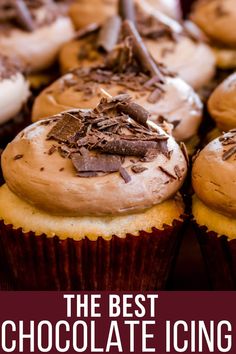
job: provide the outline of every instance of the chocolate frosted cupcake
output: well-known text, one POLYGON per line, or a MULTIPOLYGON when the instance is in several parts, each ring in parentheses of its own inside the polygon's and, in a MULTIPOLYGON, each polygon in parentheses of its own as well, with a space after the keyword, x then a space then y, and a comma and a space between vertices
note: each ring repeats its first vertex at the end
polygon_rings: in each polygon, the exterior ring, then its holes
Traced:
POLYGON ((187 164, 184 155, 176 142, 161 129, 148 120, 149 113, 129 99, 129 95, 121 95, 109 100, 103 99, 94 110, 74 110, 36 123, 27 128, 10 143, 2 154, 2 166, 6 184, 0 188, 0 244, 5 256, 6 267, 10 269, 10 277, 14 279, 18 288, 23 289, 99 290, 103 289, 116 290, 152 290, 164 287, 171 267, 178 243, 184 207, 178 192, 186 176, 187 164))
POLYGON ((211 49, 204 41, 204 37, 200 34, 198 29, 194 28, 191 24, 182 25, 150 7, 145 0, 140 0, 136 7, 136 21, 139 32, 143 39, 145 44, 153 57, 158 62, 163 62, 169 69, 176 73, 184 80, 194 88, 198 90, 211 81, 215 74, 215 58, 211 49), (204 61, 204 67, 202 64, 204 61))
POLYGON ((25 114, 25 110, 24 107, 30 95, 29 85, 23 74, 20 66, 18 61, 10 59, 6 56, 0 55, 0 147, 2 147, 11 139, 19 132, 19 130, 23 129, 30 120, 30 116, 25 114))
POLYGON ((236 67, 236 4, 234 0, 213 0, 209 1, 205 0, 198 0, 192 11, 191 18, 209 37, 211 41, 211 44, 214 50, 217 62, 218 67, 224 69, 232 69, 236 67))
MULTIPOLYGON (((212 79, 215 73, 215 58, 211 49, 205 44, 200 36, 195 35, 191 32, 175 21, 164 15, 144 1, 138 1, 134 7, 135 2, 126 0, 127 1, 119 1, 120 13, 123 19, 127 19, 136 23, 138 30, 143 38, 144 42, 154 59, 158 62, 164 63, 170 71, 177 73, 180 77, 196 89, 200 89, 212 79), (204 68, 200 63, 204 59, 204 68)), ((94 24, 81 32, 78 38, 66 44, 63 47, 60 54, 60 61, 62 72, 64 73, 69 70, 80 67, 82 65, 88 66, 95 65, 102 62, 105 55, 111 50, 118 38, 120 23, 115 15, 107 18, 103 24, 100 31, 94 24), (109 39, 107 47, 103 47, 105 34, 109 39)))
POLYGON ((35 0, 37 1, 22 0, 10 1, 2 0, 0 6, 0 52, 8 55, 18 57, 26 67, 29 73, 35 73, 29 76, 33 87, 39 86, 46 81, 50 81, 50 73, 38 75, 35 74, 50 67, 55 61, 61 46, 67 41, 72 39, 74 35, 74 29, 71 20, 66 14, 65 6, 61 4, 57 4, 52 1, 35 0))
POLYGON ((148 53, 132 23, 127 20, 124 24, 124 29, 128 36, 121 45, 117 47, 110 53, 104 65, 93 68, 81 68, 70 73, 64 76, 43 91, 36 99, 33 108, 32 117, 33 121, 73 108, 78 108, 87 109, 96 107, 101 97, 101 89, 107 91, 110 95, 114 96, 121 93, 128 93, 141 105, 151 113, 151 119, 156 123, 162 123, 166 121, 172 124, 174 137, 179 141, 183 140, 186 141, 196 134, 202 118, 202 104, 198 96, 189 85, 179 78, 174 76, 162 65, 156 65, 148 53))
POLYGON ((235 186, 235 181, 236 161, 235 157, 236 147, 236 134, 234 130, 233 130, 216 139, 206 146, 197 157, 193 165, 192 178, 193 187, 196 193, 193 199, 193 214, 196 225, 196 232, 199 239, 206 265, 209 278, 212 288, 216 290, 231 289, 236 289, 236 202, 234 190, 235 186))

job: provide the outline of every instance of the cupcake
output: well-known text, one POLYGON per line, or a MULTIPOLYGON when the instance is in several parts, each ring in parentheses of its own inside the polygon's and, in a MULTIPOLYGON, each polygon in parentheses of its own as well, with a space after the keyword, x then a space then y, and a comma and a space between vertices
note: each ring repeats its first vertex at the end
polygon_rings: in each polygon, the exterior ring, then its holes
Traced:
MULTIPOLYGON (((72 3, 69 12, 76 29, 80 29, 89 25, 92 23, 101 24, 105 22, 108 18, 117 14, 118 7, 120 2, 124 2, 128 3, 132 1, 128 0, 122 1, 116 0, 92 0, 88 1, 84 0, 77 0, 72 3), (96 9, 96 11, 93 10, 96 9)), ((145 0, 145 2, 153 7, 153 8, 179 20, 181 16, 180 6, 178 0, 145 0)), ((139 0, 134 0, 135 3, 139 3, 139 0)))
POLYGON ((151 118, 154 122, 159 124, 165 122, 172 124, 173 128, 173 136, 179 141, 187 141, 196 135, 202 118, 202 104, 198 96, 189 85, 182 80, 171 73, 162 65, 156 65, 148 53, 132 23, 127 20, 124 24, 124 31, 128 35, 123 42, 112 51, 103 65, 98 67, 83 68, 77 69, 70 73, 66 74, 42 92, 36 99, 33 107, 32 116, 33 122, 69 109, 78 108, 87 109, 96 107, 102 95, 101 90, 105 90, 109 94, 113 96, 122 93, 127 93, 133 97, 137 102, 151 113, 151 118))
POLYGON ((221 83, 214 91, 210 97, 208 103, 208 109, 211 116, 216 123, 217 127, 219 131, 227 131, 236 127, 236 119, 235 115, 236 111, 236 98, 235 100, 236 93, 236 74, 234 73, 221 83))
POLYGON ((143 0, 140 0, 136 8, 136 18, 138 30, 143 39, 145 44, 153 57, 158 62, 163 62, 171 71, 175 72, 184 80, 195 89, 198 90, 211 81, 215 74, 215 57, 210 47, 203 41, 204 39, 197 28, 193 28, 193 25, 189 24, 185 26, 180 24, 174 20, 156 11, 143 0), (203 61, 205 65, 201 65, 203 61))
POLYGON ((83 29, 79 31, 75 39, 64 44, 61 49, 59 53, 59 60, 60 70, 62 74, 66 73, 79 67, 89 67, 99 65, 103 63, 107 55, 117 44, 121 35, 121 18, 116 15, 108 18, 105 23, 100 26, 96 24, 92 24, 83 29), (109 37, 109 41, 105 48, 104 46, 104 41, 107 37, 107 32, 109 37))
POLYGON ((109 99, 103 98, 94 110, 72 110, 33 124, 20 133, 7 147, 2 155, 2 167, 6 184, 0 188, 0 246, 9 274, 19 289, 96 290, 152 290, 164 288, 177 248, 183 223, 181 216, 185 210, 178 192, 186 176, 187 166, 185 155, 172 137, 148 120, 149 114, 145 109, 132 101, 128 95, 120 95, 109 99))
MULTIPOLYGON (((124 2, 120 1, 121 5, 120 14, 125 19, 136 21, 137 27, 148 49, 155 60, 165 64, 169 70, 175 72, 195 89, 200 89, 212 79, 215 73, 215 58, 213 53, 206 43, 204 43, 198 34, 194 36, 191 30, 191 33, 180 24, 159 12, 156 8, 150 6, 146 0, 136 2, 136 6, 132 8, 132 2, 124 2), (204 66, 200 65, 202 60, 204 60, 204 66)), ((104 20, 100 32, 94 24, 87 27, 87 31, 85 30, 80 33, 78 38, 64 45, 61 50, 60 55, 60 61, 61 71, 64 73, 75 68, 86 65, 87 66, 95 65, 103 61, 108 51, 98 45, 100 38, 100 34, 105 32, 103 27, 113 26, 114 30, 112 34, 117 40, 117 28, 119 28, 118 19, 114 20, 115 13, 104 20)))
POLYGON ((22 69, 18 61, 9 58, 1 54, 0 55, 0 147, 4 146, 6 142, 13 138, 15 134, 19 132, 27 123, 27 118, 30 119, 29 115, 25 118, 25 105, 30 97, 29 85, 26 79, 22 73, 22 69))
POLYGON ((192 182, 195 193, 192 207, 195 224, 195 230, 201 246, 210 283, 213 289, 218 290, 225 290, 236 289, 236 202, 234 190, 235 186, 236 156, 236 130, 232 130, 209 143, 200 153, 194 161, 192 175, 192 182))
MULTIPOLYGON (((3 0, 0 5, 0 52, 9 55, 13 55, 19 58, 28 70, 28 72, 38 72, 49 68, 55 61, 61 45, 74 37, 74 29, 70 18, 66 15, 64 5, 57 4, 52 1, 46 2, 42 0, 33 1, 25 0, 19 0, 11 2, 3 0)), ((32 80, 34 85, 37 80, 34 76, 32 80)), ((43 80, 39 76, 38 81, 43 80)))
POLYGON ((217 62, 218 67, 224 69, 232 69, 236 67, 236 4, 234 0, 213 0, 209 1, 205 0, 198 0, 193 8, 191 18, 209 37, 211 41, 212 46, 214 50, 217 62))

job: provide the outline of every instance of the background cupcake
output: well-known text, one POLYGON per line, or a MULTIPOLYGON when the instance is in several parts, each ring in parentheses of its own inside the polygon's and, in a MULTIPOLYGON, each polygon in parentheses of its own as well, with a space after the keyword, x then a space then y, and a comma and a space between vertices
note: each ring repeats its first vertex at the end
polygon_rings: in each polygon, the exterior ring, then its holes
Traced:
POLYGON ((195 195, 193 199, 193 213, 194 219, 197 225, 196 230, 202 250, 210 282, 213 289, 218 290, 226 289, 228 290, 236 288, 236 208, 236 202, 234 190, 235 186, 235 179, 236 161, 235 157, 236 147, 236 132, 233 130, 214 140, 203 149, 197 157, 193 165, 192 180, 195 195))
MULTIPOLYGON (((74 29, 71 21, 65 11, 64 5, 57 4, 52 1, 49 2, 40 0, 34 1, 25 1, 19 0, 14 2, 2 1, 0 5, 0 31, 0 49, 1 53, 18 57, 27 68, 29 72, 38 72, 49 68, 55 61, 62 44, 74 37, 74 29)), ((51 79, 49 73, 39 75, 36 77, 31 75, 32 86, 39 86, 42 81, 51 79)))
POLYGON ((12 139, 30 120, 30 114, 25 110, 25 106, 30 96, 29 85, 26 79, 22 73, 22 69, 19 61, 11 59, 1 54, 0 57, 0 147, 4 147, 6 143, 12 139))
POLYGON ((211 1, 203 0, 198 0, 194 6, 191 14, 191 18, 209 37, 216 56, 217 62, 218 67, 225 69, 231 69, 236 67, 236 36, 235 32, 236 26, 236 5, 234 0, 215 0, 211 1))
POLYGON ((147 111, 130 100, 127 95, 121 95, 109 100, 103 99, 94 111, 72 111, 56 117, 36 123, 27 128, 10 143, 2 155, 2 165, 6 184, 0 189, 1 249, 5 251, 6 263, 19 288, 73 290, 71 289, 149 290, 164 287, 176 250, 179 238, 178 234, 184 209, 182 202, 177 195, 186 175, 187 165, 185 158, 176 142, 159 128, 149 124, 147 111))
POLYGON ((162 65, 156 65, 150 56, 142 42, 140 37, 131 22, 127 21, 124 24, 125 33, 128 35, 124 41, 112 51, 102 66, 91 68, 81 68, 70 73, 62 77, 42 92, 36 99, 33 108, 32 117, 33 121, 74 108, 78 108, 87 109, 96 107, 101 97, 101 89, 103 89, 113 96, 122 93, 128 93, 141 105, 145 107, 151 114, 151 119, 156 123, 160 123, 167 122, 172 124, 174 137, 179 141, 183 140, 186 141, 191 138, 197 133, 202 117, 202 104, 198 96, 189 85, 182 80, 171 73, 162 65))

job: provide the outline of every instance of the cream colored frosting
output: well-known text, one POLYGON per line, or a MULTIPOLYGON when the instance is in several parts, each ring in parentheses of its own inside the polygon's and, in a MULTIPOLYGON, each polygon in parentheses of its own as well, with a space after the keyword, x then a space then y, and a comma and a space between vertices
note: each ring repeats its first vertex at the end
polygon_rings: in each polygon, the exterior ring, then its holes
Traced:
POLYGON ((198 89, 209 82, 214 76, 215 72, 215 57, 213 52, 208 45, 201 42, 195 42, 186 36, 180 36, 176 42, 166 38, 155 40, 148 39, 144 40, 146 45, 153 57, 158 62, 162 62, 171 70, 176 73, 184 80, 195 89, 198 89))
POLYGON ((35 121, 58 113, 69 109, 76 108, 88 109, 96 107, 101 97, 101 88, 106 90, 110 95, 115 96, 121 92, 126 92, 138 103, 149 111, 152 115, 151 119, 156 123, 158 117, 163 116, 169 122, 179 121, 179 123, 173 132, 174 137, 179 141, 188 139, 197 133, 202 117, 202 104, 198 96, 189 85, 179 78, 166 78, 166 82, 163 86, 165 92, 156 103, 150 103, 146 100, 150 93, 148 90, 140 91, 131 90, 121 86, 112 84, 101 84, 93 83, 93 95, 88 98, 77 88, 71 87, 67 87, 62 83, 68 80, 76 80, 76 76, 72 73, 68 73, 44 90, 36 99, 33 107, 32 116, 32 120, 35 121))
POLYGON ((221 43, 227 46, 236 46, 236 11, 235 0, 210 0, 212 1, 204 0, 199 0, 194 8, 191 18, 211 39, 221 43))
MULTIPOLYGON (((219 139, 219 137, 208 144, 200 153, 193 164, 192 179, 193 187, 198 198, 206 205, 214 210, 227 216, 235 218, 236 216, 236 176, 235 172, 236 168, 236 162, 235 155, 224 161, 222 157, 224 152, 230 149, 234 145, 223 146, 219 139)), ((227 133, 223 137, 231 136, 231 133, 227 133)))
POLYGON ((181 6, 179 1, 177 0, 146 0, 148 4, 149 4, 155 8, 156 9, 171 17, 176 19, 179 20, 181 19, 181 6))
POLYGON ((151 233, 154 227, 162 231, 166 225, 172 226, 173 220, 182 220, 181 217, 184 213, 184 205, 179 195, 175 197, 144 211, 138 213, 126 215, 104 216, 74 216, 52 215, 29 204, 12 193, 5 183, 0 189, 0 220, 4 221, 5 225, 12 225, 15 230, 21 228, 23 232, 28 232, 33 231, 37 235, 45 234, 49 237, 57 236, 61 239, 73 238, 75 240, 80 240, 86 237, 94 241, 99 237, 109 240, 115 235, 124 239, 127 234, 138 236, 141 230, 151 233))
POLYGON ((236 128, 236 73, 234 73, 221 83, 214 91, 210 97, 208 104, 208 109, 212 117, 216 122, 218 128, 223 131, 227 131, 231 129, 236 128))
MULTIPOLYGON (((2 154, 2 169, 5 180, 11 191, 28 203, 51 214, 67 216, 100 215, 116 215, 134 213, 150 208, 155 205, 161 203, 175 195, 183 183, 187 170, 186 160, 180 148, 173 138, 169 137, 167 142, 169 151, 173 151, 169 159, 160 153, 150 162, 143 162, 142 165, 148 169, 137 175, 130 170, 132 158, 126 157, 123 165, 131 176, 131 181, 126 184, 117 172, 106 175, 89 178, 78 177, 70 159, 62 158, 60 154, 56 152, 51 155, 47 154, 54 141, 47 140, 47 135, 56 123, 52 119, 48 125, 38 122, 28 127, 9 144, 2 154), (175 179, 171 178, 160 170, 161 165, 170 173, 175 174, 174 170, 177 165, 182 175, 175 179)), ((161 128, 155 127, 159 133, 165 134, 161 128)))
POLYGON ((102 63, 104 59, 104 55, 103 55, 97 51, 93 44, 88 41, 88 37, 84 37, 86 38, 70 41, 64 44, 61 49, 59 54, 59 58, 60 70, 63 74, 81 66, 85 67, 89 67, 98 65, 102 63), (88 56, 85 58, 79 58, 79 51, 85 46, 89 52, 88 56))
POLYGON ((27 100, 30 94, 29 87, 28 83, 22 74, 19 72, 7 79, 0 80, 0 124, 1 124, 14 117, 21 109, 23 105, 27 100))
POLYGON ((0 36, 0 52, 7 55, 13 55, 18 56, 30 71, 37 71, 42 70, 50 66, 55 60, 58 54, 60 47, 66 42, 72 39, 74 35, 74 29, 71 20, 67 17, 58 17, 53 23, 40 27, 32 32, 28 32, 15 28, 12 29, 7 35, 3 33, 0 36))
MULTIPOLYGON (((144 38, 144 42, 155 60, 158 62, 162 62, 171 70, 179 74, 178 75, 195 89, 199 89, 205 84, 206 84, 214 77, 216 64, 214 53, 208 45, 198 40, 196 41, 191 38, 184 30, 181 24, 172 19, 162 14, 158 10, 153 11, 152 7, 144 0, 140 0, 137 4, 140 11, 149 16, 156 18, 157 22, 164 24, 171 29, 171 31, 175 34, 176 40, 172 40, 166 36, 161 38, 155 39, 144 38)), ((195 32, 198 30, 194 28, 195 32)))

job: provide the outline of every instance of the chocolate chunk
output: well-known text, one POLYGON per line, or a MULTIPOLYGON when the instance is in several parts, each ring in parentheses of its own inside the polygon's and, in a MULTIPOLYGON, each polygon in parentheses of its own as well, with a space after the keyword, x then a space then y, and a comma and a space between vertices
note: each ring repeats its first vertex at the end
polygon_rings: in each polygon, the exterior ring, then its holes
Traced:
POLYGON ((134 23, 135 23, 135 13, 134 0, 119 0, 119 6, 118 4, 119 9, 119 13, 122 19, 125 20, 129 20, 134 23))
POLYGON ((23 154, 19 154, 15 155, 13 159, 15 160, 19 160, 19 159, 23 158, 23 154))
POLYGON ((57 146, 56 145, 52 145, 48 151, 48 155, 52 155, 57 149, 57 146))
POLYGON ((12 3, 16 11, 17 15, 17 19, 20 25, 27 31, 31 32, 35 30, 35 24, 32 17, 30 12, 26 4, 23 0, 13 0, 13 2, 12 3))
POLYGON ((105 143, 98 147, 102 150, 102 151, 110 154, 114 154, 126 156, 136 156, 143 157, 147 154, 150 149, 154 149, 158 147, 158 143, 150 141, 139 141, 121 140, 117 140, 119 139, 111 141, 105 143))
POLYGON ((139 34, 134 25, 131 21, 126 20, 123 25, 125 33, 129 36, 131 36, 133 41, 133 48, 135 55, 136 55, 138 60, 144 71, 145 71, 149 72, 152 76, 156 76, 158 77, 160 82, 164 82, 165 81, 163 76, 157 65, 151 57, 139 34))
POLYGON ((54 139, 62 142, 66 142, 83 128, 83 125, 80 119, 68 113, 65 113, 63 117, 59 120, 58 121, 48 134, 47 137, 49 139, 53 138, 54 139))
POLYGON ((145 109, 141 106, 135 103, 136 102, 131 102, 129 103, 124 103, 126 104, 121 103, 117 105, 117 108, 119 111, 128 115, 133 119, 139 123, 145 126, 147 125, 147 121, 150 116, 150 113, 145 109))
POLYGON ((116 44, 117 44, 120 32, 121 26, 121 20, 119 16, 113 16, 108 19, 102 27, 99 33, 97 44, 97 48, 108 53, 113 49, 116 44))
POLYGON ((151 92, 147 99, 148 102, 154 104, 158 102, 162 96, 163 92, 163 90, 162 90, 158 87, 153 91, 151 92))
POLYGON ((147 171, 147 167, 145 167, 140 164, 139 165, 135 165, 131 167, 131 169, 135 174, 139 174, 145 171, 146 169, 147 171))
POLYGON ((223 153, 222 160, 225 161, 227 160, 236 153, 236 146, 235 146, 231 148, 230 149, 223 153))
POLYGON ((159 166, 159 169, 170 178, 176 180, 177 178, 177 177, 163 167, 161 166, 159 166))
POLYGON ((128 173, 126 169, 122 167, 120 167, 119 171, 122 178, 124 179, 125 183, 129 183, 131 181, 131 177, 128 173))
POLYGON ((119 170, 121 166, 121 161, 119 157, 102 154, 103 155, 84 155, 86 154, 81 155, 77 153, 72 155, 72 162, 77 172, 103 172, 108 173, 115 172, 119 171, 119 170))

